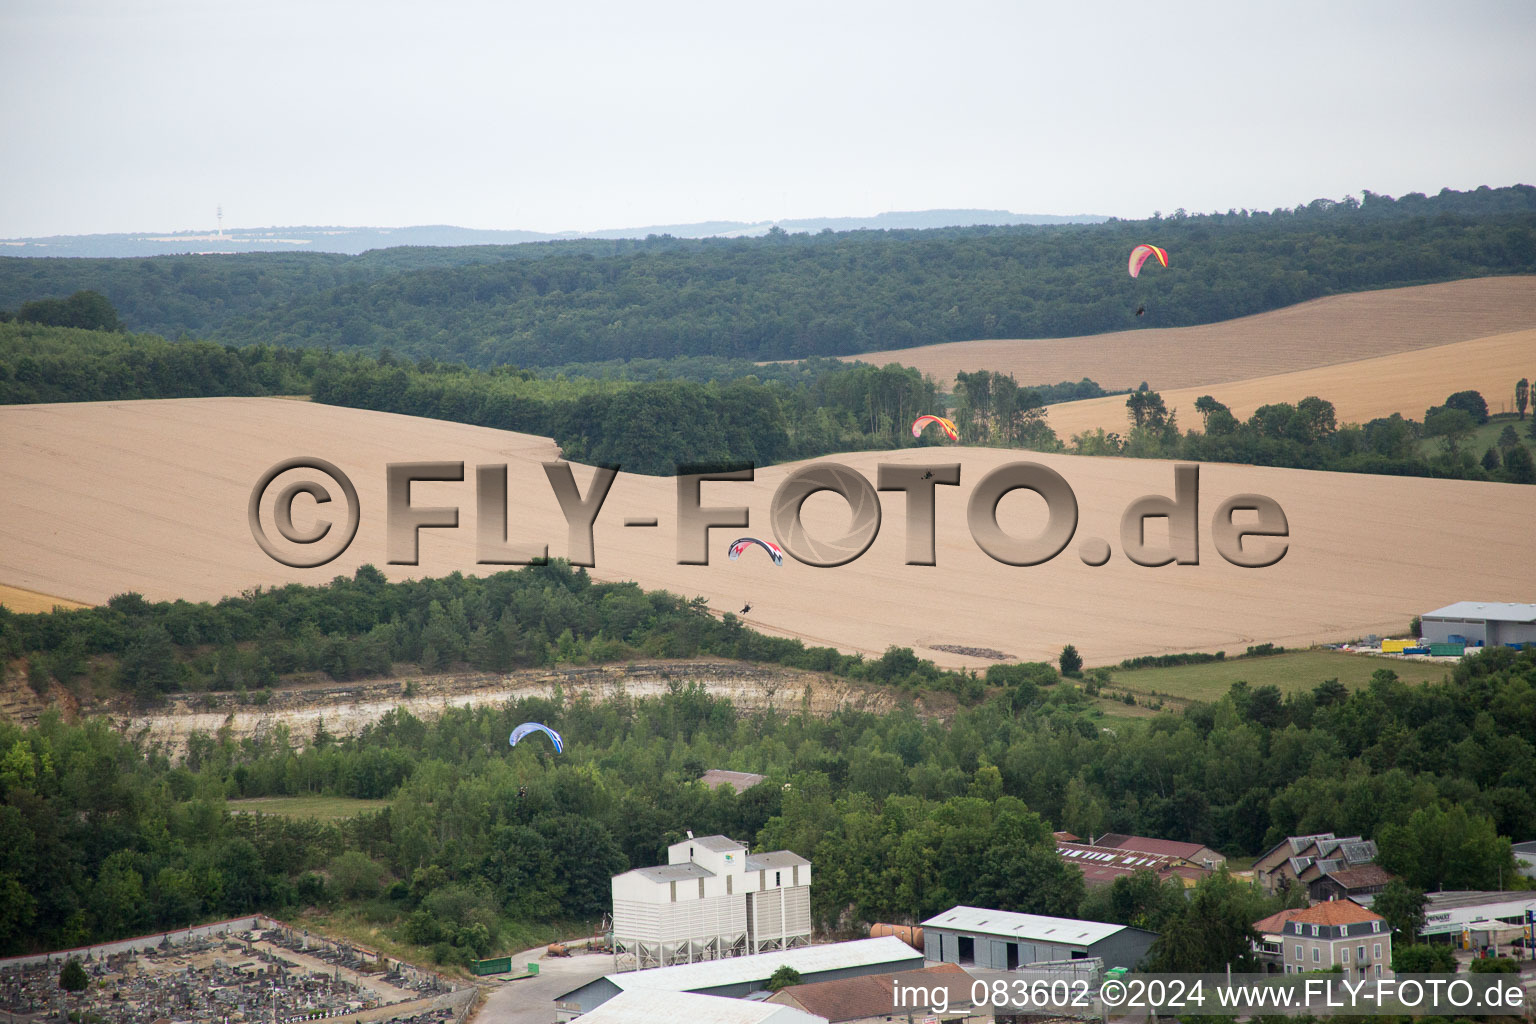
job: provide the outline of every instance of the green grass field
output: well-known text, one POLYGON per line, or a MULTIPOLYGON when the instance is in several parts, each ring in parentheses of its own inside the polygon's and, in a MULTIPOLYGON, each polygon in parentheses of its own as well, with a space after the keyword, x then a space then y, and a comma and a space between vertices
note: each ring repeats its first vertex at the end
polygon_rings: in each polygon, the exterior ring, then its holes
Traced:
POLYGON ((232 813, 258 813, 280 815, 297 818, 331 820, 347 818, 366 812, 375 811, 388 806, 389 800, 359 799, 324 796, 296 796, 255 798, 228 801, 227 806, 232 813))
MULTIPOLYGON (((1475 429, 1469 440, 1462 445, 1462 450, 1472 453, 1479 460, 1488 448, 1497 446, 1498 437, 1506 426, 1514 427, 1519 440, 1529 448, 1536 448, 1536 444, 1529 432, 1533 416, 1528 412, 1525 421, 1521 422, 1512 414, 1499 414, 1475 429)), ((1418 443, 1418 451, 1421 456, 1431 458, 1444 454, 1445 449, 1441 438, 1422 438, 1418 443)))
POLYGON ((1438 681, 1451 671, 1450 663, 1436 663, 1321 650, 1308 650, 1266 657, 1237 659, 1186 666, 1113 671, 1113 681, 1105 686, 1105 690, 1128 690, 1138 696, 1155 693, 1186 700, 1214 701, 1226 694, 1233 682, 1244 680, 1252 687, 1275 685, 1284 693, 1311 689, 1333 677, 1351 689, 1366 685, 1377 668, 1389 668, 1407 683, 1438 681))

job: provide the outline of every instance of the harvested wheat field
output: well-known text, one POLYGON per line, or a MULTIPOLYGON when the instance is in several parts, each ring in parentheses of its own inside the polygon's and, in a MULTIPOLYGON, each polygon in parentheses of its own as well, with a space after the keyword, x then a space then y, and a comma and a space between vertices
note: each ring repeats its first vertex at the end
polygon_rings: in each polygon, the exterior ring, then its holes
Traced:
POLYGON ((70 600, 19 588, 0 584, 0 605, 14 612, 23 613, 32 613, 49 612, 56 608, 71 609, 88 606, 84 603, 70 600))
MULTIPOLYGON (((1487 400, 1490 412, 1514 412, 1514 382, 1536 374, 1536 328, 1387 356, 1214 385, 1162 391, 1166 405, 1179 413, 1179 427, 1199 429, 1201 422, 1193 403, 1207 393, 1227 405, 1238 419, 1246 419, 1262 405, 1318 396, 1334 403, 1338 423, 1360 423, 1397 413, 1421 421, 1428 407, 1442 403, 1452 392, 1477 389, 1487 400)), ((1123 433, 1129 426, 1124 395, 1052 405, 1048 410, 1048 422, 1064 442, 1079 433, 1098 428, 1123 433)))
MULTIPOLYGON (((1120 510, 1140 494, 1173 492, 1169 463, 954 448, 944 452, 862 453, 836 458, 872 480, 880 462, 959 461, 962 486, 937 488, 937 566, 906 566, 904 495, 883 493, 884 523, 872 548, 850 565, 818 570, 790 559, 779 569, 752 550, 735 563, 725 560, 726 545, 739 534, 773 535, 766 517, 774 489, 793 467, 766 467, 752 483, 706 483, 704 506, 748 505, 752 527, 711 532, 709 566, 677 566, 675 482, 620 474, 597 521, 595 576, 706 597, 717 613, 753 605, 746 621, 762 630, 874 655, 892 644, 913 646, 943 665, 983 666, 991 662, 965 649, 990 649, 1017 658, 1051 658, 1069 641, 1094 665, 1152 652, 1228 649, 1266 641, 1291 645, 1403 630, 1412 615, 1459 599, 1530 600, 1527 568, 1536 556, 1536 492, 1512 485, 1361 476, 1222 465, 1201 468, 1200 565, 1147 568, 1128 563, 1118 543, 1120 510), (1004 566, 978 550, 965 527, 966 498, 990 468, 1030 456, 1060 472, 1074 490, 1082 514, 1074 541, 1052 562, 1029 568, 1004 566), (1217 556, 1209 520, 1219 502, 1240 491, 1272 496, 1290 517, 1291 545, 1283 561, 1269 569, 1239 569, 1217 556), (1079 558, 1079 545, 1089 537, 1109 538, 1116 552, 1107 565, 1092 569, 1079 558), (630 517, 657 517, 658 528, 625 527, 630 517)), ((254 586, 322 582, 371 562, 397 578, 496 570, 476 565, 474 465, 506 463, 511 497, 510 541, 546 543, 555 557, 569 553, 565 523, 539 463, 558 456, 548 439, 440 421, 273 399, 230 398, 0 407, 0 579, 9 585, 94 603, 128 590, 156 599, 214 600, 254 586), (252 486, 268 467, 295 455, 315 455, 337 464, 357 485, 362 513, 357 538, 340 558, 317 569, 290 569, 267 557, 253 540, 245 513, 252 486), (467 481, 416 483, 413 504, 459 507, 459 529, 421 531, 421 566, 385 565, 385 463, 424 460, 464 461, 467 481)), ((999 520, 1010 533, 1033 537, 1044 523, 1044 504, 1029 491, 1017 491, 1000 502, 999 520)), ((811 530, 841 533, 849 516, 839 499, 819 493, 804 506, 811 530)), ((294 528, 307 531, 322 510, 304 496, 295 501, 294 528)), ((262 520, 273 534, 271 503, 286 474, 270 489, 262 520)), ((576 466, 584 494, 592 471, 576 466)))
POLYGON ((1044 384, 1089 377, 1108 389, 1135 388, 1142 380, 1158 391, 1205 386, 1420 349, 1536 327, 1536 276, 1479 279, 1326 297, 1274 311, 1210 325, 1161 329, 1144 329, 1073 338, 1022 340, 978 340, 846 356, 881 365, 895 361, 934 376, 946 390, 957 373, 983 369, 1012 374, 1021 384, 1044 384))

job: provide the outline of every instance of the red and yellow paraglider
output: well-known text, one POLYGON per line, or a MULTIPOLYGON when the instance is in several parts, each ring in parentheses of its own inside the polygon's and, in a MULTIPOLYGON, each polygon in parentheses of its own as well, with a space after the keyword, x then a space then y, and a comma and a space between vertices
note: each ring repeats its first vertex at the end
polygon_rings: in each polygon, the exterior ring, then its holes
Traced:
POLYGON ((929 414, 918 417, 912 424, 912 433, 915 438, 921 438, 924 429, 930 424, 937 423, 950 441, 959 441, 958 429, 953 422, 946 418, 929 414))
POLYGON ((1139 244, 1130 252, 1128 267, 1130 277, 1137 278, 1143 265, 1150 257, 1155 256, 1160 264, 1166 268, 1168 264, 1168 256, 1167 251, 1157 246, 1146 244, 1139 244))

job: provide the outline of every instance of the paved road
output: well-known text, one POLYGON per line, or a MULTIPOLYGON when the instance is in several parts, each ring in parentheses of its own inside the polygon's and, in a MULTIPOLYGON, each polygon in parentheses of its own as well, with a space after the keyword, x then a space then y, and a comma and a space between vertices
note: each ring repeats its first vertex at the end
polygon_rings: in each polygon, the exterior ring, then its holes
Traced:
POLYGON ((540 976, 520 980, 503 982, 490 993, 486 1001, 471 1019, 471 1024, 552 1024, 555 1020, 554 1000, 556 996, 615 971, 613 955, 577 953, 568 958, 545 958, 546 946, 512 955, 512 963, 515 969, 534 961, 540 965, 540 976))

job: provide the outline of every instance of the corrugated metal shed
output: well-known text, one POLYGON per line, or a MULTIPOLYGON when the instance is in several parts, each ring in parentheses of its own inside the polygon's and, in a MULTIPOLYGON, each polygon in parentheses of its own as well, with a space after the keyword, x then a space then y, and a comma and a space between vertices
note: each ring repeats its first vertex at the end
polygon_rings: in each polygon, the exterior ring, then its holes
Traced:
POLYGON ((1177 857, 1194 862, 1198 861, 1200 853, 1205 847, 1198 843, 1168 840, 1136 835, 1107 833, 1097 838, 1091 845, 1146 853, 1161 856, 1177 857))
POLYGON ((922 923, 924 928, 936 927, 980 934, 1024 939, 1032 942, 1067 945, 1090 945, 1127 929, 1125 925, 1059 918, 962 906, 958 906, 922 923))
POLYGON ((781 951, 609 975, 609 979, 622 990, 644 989, 684 992, 766 980, 781 966, 788 965, 803 975, 842 969, 922 960, 922 955, 893 935, 876 938, 802 947, 781 951))

